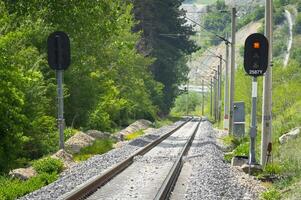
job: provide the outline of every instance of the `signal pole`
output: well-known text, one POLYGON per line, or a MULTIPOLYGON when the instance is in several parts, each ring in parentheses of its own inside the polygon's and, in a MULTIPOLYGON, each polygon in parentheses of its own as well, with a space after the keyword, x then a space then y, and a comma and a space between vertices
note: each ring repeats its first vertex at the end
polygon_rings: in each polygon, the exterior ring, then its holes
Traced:
POLYGON ((267 38, 269 42, 269 49, 268 68, 265 74, 263 82, 263 94, 262 117, 262 126, 261 149, 261 158, 260 163, 264 168, 267 163, 268 161, 268 154, 272 153, 267 151, 271 151, 272 147, 271 139, 272 131, 272 68, 271 64, 272 56, 272 15, 273 1, 271 0, 266 0, 265 15, 265 35, 267 38))
POLYGON ((234 83, 235 75, 235 52, 236 36, 235 38, 236 32, 236 7, 232 8, 232 23, 231 27, 232 31, 231 38, 232 36, 231 45, 231 61, 230 80, 230 98, 229 103, 230 107, 229 126, 229 134, 233 134, 233 122, 234 104, 234 87, 235 81, 234 83))

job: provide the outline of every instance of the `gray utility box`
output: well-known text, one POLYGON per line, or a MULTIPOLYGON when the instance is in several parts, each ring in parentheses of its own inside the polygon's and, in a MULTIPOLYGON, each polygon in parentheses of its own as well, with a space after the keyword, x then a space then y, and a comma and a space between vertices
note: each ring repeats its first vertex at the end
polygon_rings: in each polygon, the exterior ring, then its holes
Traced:
POLYGON ((233 121, 234 122, 233 129, 233 133, 235 136, 242 137, 245 135, 245 107, 244 102, 234 102, 234 106, 233 121))

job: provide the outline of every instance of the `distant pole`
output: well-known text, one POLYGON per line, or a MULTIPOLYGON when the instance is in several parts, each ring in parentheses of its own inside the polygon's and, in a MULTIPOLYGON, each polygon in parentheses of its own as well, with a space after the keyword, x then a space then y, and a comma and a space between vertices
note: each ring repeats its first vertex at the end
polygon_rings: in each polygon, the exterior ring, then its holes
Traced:
POLYGON ((251 143, 250 144, 250 148, 249 165, 253 165, 256 163, 255 150, 255 146, 257 131, 256 117, 257 103, 257 77, 253 77, 252 86, 252 102, 251 119, 250 135, 250 139, 251 143))
POLYGON ((63 112, 64 108, 63 91, 63 70, 56 70, 57 80, 57 85, 58 103, 58 119, 59 137, 60 135, 59 142, 59 147, 60 149, 64 149, 64 114, 63 112))
MULTIPOLYGON (((226 45, 226 60, 225 71, 224 80, 225 78, 224 85, 224 130, 228 130, 229 128, 229 78, 228 80, 229 72, 229 42, 226 41, 225 43, 226 45)), ((228 39, 228 36, 227 37, 228 39)))
POLYGON ((232 36, 231 45, 231 61, 230 80, 230 102, 229 100, 230 107, 229 126, 229 133, 232 134, 233 134, 233 122, 234 104, 234 99, 235 81, 234 83, 235 77, 235 52, 236 36, 235 38, 236 32, 236 7, 232 8, 232 23, 231 27, 232 31, 231 38, 232 36))
POLYGON ((210 115, 212 118, 213 114, 213 79, 211 76, 210 85, 210 115))
POLYGON ((187 87, 186 94, 186 116, 188 116, 188 93, 189 89, 188 91, 189 84, 187 81, 187 85, 186 89, 187 87))
POLYGON ((217 75, 218 75, 217 71, 215 71, 214 82, 214 117, 215 121, 217 121, 218 113, 217 115, 218 109, 218 105, 217 107, 218 102, 217 104, 218 98, 218 81, 217 83, 218 78, 217 75))
POLYGON ((220 123, 221 119, 221 115, 222 109, 221 110, 222 104, 222 94, 221 96, 222 90, 222 58, 223 60, 222 55, 220 55, 220 63, 218 67, 219 78, 218 81, 218 89, 219 87, 218 94, 218 98, 219 96, 218 103, 218 120, 220 123))
POLYGON ((272 15, 273 1, 271 0, 266 0, 265 15, 265 35, 267 38, 269 42, 269 51, 268 68, 264 76, 263 85, 263 94, 262 117, 262 122, 261 155, 261 165, 264 167, 268 161, 268 153, 269 155, 268 149, 271 150, 272 146, 271 140, 272 130, 272 65, 271 67, 272 55, 272 15))
POLYGON ((202 116, 204 116, 204 105, 205 101, 204 100, 204 80, 202 80, 202 116))

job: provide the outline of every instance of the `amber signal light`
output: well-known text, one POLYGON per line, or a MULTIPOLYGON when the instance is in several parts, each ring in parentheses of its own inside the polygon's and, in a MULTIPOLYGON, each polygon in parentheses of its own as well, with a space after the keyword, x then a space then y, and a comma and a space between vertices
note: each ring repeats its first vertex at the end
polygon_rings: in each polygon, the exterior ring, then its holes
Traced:
POLYGON ((254 50, 255 49, 259 49, 260 47, 260 43, 258 42, 254 42, 253 45, 254 50))

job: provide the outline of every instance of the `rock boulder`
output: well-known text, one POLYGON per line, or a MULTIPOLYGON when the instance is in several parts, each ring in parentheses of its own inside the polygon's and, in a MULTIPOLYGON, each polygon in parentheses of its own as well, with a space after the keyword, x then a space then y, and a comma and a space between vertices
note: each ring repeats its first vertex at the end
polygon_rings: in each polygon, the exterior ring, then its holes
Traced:
POLYGON ((79 132, 77 133, 67 140, 65 144, 67 152, 72 153, 79 153, 82 148, 92 145, 95 140, 96 139, 82 132, 79 132))
POLYGON ((111 134, 106 132, 102 132, 97 130, 89 130, 85 133, 88 135, 96 139, 106 139, 110 138, 110 136, 111 134))
POLYGON ((28 179, 37 175, 37 173, 34 169, 33 167, 30 167, 26 168, 21 168, 15 169, 9 172, 9 175, 14 178, 18 178, 22 180, 28 180, 28 179))
POLYGON ((65 169, 69 169, 70 168, 76 164, 74 160, 73 161, 73 156, 64 150, 61 149, 50 157, 61 160, 63 162, 64 166, 65 169))
POLYGON ((121 138, 122 141, 124 137, 125 136, 132 133, 149 128, 151 125, 153 123, 147 120, 141 119, 139 120, 138 120, 130 125, 124 129, 122 130, 117 134, 119 138, 121 138))
POLYGON ((300 134, 300 127, 296 128, 285 134, 280 137, 279 140, 280 144, 282 144, 286 143, 290 140, 297 138, 300 134))

